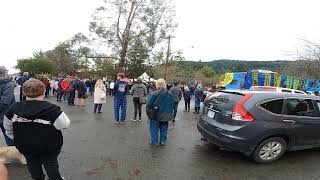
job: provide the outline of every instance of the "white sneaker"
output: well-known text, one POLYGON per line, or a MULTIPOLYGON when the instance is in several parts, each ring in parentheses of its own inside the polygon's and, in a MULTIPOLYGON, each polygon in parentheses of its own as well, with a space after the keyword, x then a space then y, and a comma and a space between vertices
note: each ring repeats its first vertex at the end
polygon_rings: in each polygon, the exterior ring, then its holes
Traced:
POLYGON ((131 118, 131 121, 136 122, 138 120, 131 118))
POLYGON ((124 124, 126 122, 124 121, 120 121, 120 124, 124 124))
POLYGON ((114 121, 115 124, 119 124, 119 121, 114 121))
POLYGON ((142 122, 142 120, 140 119, 137 121, 142 122))

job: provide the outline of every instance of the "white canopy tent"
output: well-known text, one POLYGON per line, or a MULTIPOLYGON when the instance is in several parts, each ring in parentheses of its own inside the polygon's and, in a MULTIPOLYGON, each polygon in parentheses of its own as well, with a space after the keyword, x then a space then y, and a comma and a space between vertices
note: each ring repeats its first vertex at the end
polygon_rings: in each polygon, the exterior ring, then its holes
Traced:
POLYGON ((140 77, 137 78, 141 78, 143 81, 144 82, 155 82, 155 80, 149 76, 145 71, 140 77))

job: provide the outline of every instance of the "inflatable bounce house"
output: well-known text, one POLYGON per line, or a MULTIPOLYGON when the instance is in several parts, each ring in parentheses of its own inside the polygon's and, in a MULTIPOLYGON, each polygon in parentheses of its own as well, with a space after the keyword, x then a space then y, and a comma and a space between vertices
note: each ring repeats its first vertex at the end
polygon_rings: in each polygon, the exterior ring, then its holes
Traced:
POLYGON ((320 80, 303 80, 293 77, 279 74, 275 72, 262 70, 254 70, 249 72, 244 72, 226 73, 221 76, 219 86, 228 89, 250 89, 251 86, 270 86, 287 88, 305 91, 315 92, 315 91, 319 92, 320 88, 320 80))

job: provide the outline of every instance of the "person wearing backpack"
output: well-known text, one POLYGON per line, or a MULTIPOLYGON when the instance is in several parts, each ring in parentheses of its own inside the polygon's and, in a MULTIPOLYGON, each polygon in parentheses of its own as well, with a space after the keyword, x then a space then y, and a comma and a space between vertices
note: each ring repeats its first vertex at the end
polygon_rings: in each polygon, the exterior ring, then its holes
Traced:
POLYGON ((148 116, 149 122, 149 127, 151 138, 151 146, 155 146, 158 145, 160 139, 160 145, 164 146, 167 142, 167 138, 168 124, 169 121, 173 121, 174 99, 173 95, 170 91, 166 90, 166 84, 164 79, 158 79, 156 82, 156 90, 152 92, 150 96, 148 98, 146 105, 146 112, 148 116), (157 137, 159 137, 159 131, 160 133, 160 138, 157 137))
POLYGON ((147 89, 145 85, 143 83, 141 78, 138 78, 137 81, 137 83, 132 86, 131 91, 131 95, 133 96, 134 110, 134 118, 130 119, 133 121, 137 121, 137 114, 139 111, 139 122, 141 122, 141 110, 142 104, 145 104, 145 98, 147 94, 147 89))
POLYGON ((114 88, 114 111, 115 123, 117 124, 121 123, 125 123, 126 118, 127 100, 126 96, 128 89, 128 85, 126 81, 125 80, 125 75, 122 73, 118 73, 117 76, 118 81, 115 83, 114 88), (121 121, 120 118, 119 113, 121 107, 121 121))

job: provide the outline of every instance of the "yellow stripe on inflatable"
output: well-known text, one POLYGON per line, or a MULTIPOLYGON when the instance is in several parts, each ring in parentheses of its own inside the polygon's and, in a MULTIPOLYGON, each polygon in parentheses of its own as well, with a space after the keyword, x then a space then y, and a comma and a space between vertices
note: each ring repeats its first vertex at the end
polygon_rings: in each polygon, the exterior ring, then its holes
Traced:
POLYGON ((294 79, 293 89, 297 90, 299 86, 299 79, 294 79))
POLYGON ((292 82, 293 78, 291 77, 287 77, 287 82, 286 87, 291 89, 292 87, 292 82))
POLYGON ((234 77, 234 73, 225 73, 225 74, 221 76, 221 80, 222 80, 219 84, 220 87, 225 87, 232 82, 232 81, 234 77))
POLYGON ((275 80, 274 86, 276 87, 280 87, 281 83, 281 76, 279 75, 275 75, 275 79, 274 82, 275 80))
POLYGON ((258 77, 258 73, 254 73, 256 72, 252 73, 252 86, 258 86, 259 81, 258 77))
POLYGON ((264 86, 270 86, 271 82, 271 74, 265 74, 265 77, 264 86))

